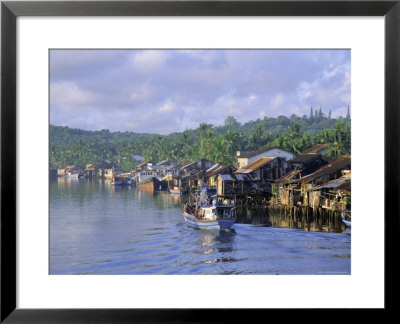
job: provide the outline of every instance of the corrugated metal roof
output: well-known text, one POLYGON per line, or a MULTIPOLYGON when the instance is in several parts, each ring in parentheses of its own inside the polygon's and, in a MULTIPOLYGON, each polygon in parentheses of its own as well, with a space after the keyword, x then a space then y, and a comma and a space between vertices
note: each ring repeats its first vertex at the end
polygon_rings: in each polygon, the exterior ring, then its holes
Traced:
POLYGON ((237 180, 242 181, 246 180, 246 179, 245 175, 237 174, 236 173, 235 177, 237 180))
POLYGON ((293 179, 295 176, 299 174, 302 170, 293 170, 291 171, 287 174, 279 179, 277 182, 282 183, 286 183, 293 179))
POLYGON ((294 154, 293 153, 286 150, 282 149, 278 147, 265 147, 253 152, 248 152, 244 151, 242 155, 242 151, 240 156, 237 158, 249 158, 262 153, 270 151, 274 149, 278 149, 285 152, 292 154, 294 154))
POLYGON ((247 174, 252 172, 254 171, 250 169, 246 169, 242 168, 240 169, 239 169, 233 172, 233 174, 247 174))
POLYGON ((219 177, 224 181, 230 181, 234 180, 230 174, 220 174, 219 177))
POLYGON ((276 159, 276 157, 260 157, 260 158, 246 166, 242 167, 243 168, 234 172, 235 174, 240 173, 249 173, 244 171, 238 172, 243 169, 246 170, 250 170, 250 172, 256 170, 272 161, 276 159))
POLYGON ((341 177, 341 178, 330 181, 318 186, 314 187, 308 190, 317 190, 326 188, 327 189, 341 189, 350 191, 351 183, 351 178, 347 177, 341 177))
POLYGON ((343 156, 343 157, 337 159, 322 167, 313 173, 302 178, 297 180, 293 180, 292 182, 302 183, 311 181, 325 175, 331 174, 341 169, 348 168, 351 164, 351 158, 347 156, 343 156))
POLYGON ((206 177, 210 177, 219 173, 220 172, 221 172, 227 168, 231 166, 229 165, 225 165, 221 166, 218 168, 212 171, 207 173, 206 176, 206 177))
POLYGON ((250 175, 246 174, 219 174, 218 176, 224 181, 250 181, 255 180, 257 179, 253 179, 250 175))
POLYGON ((215 163, 215 164, 211 166, 211 167, 206 170, 207 173, 217 169, 221 167, 221 165, 217 163, 215 163))
POLYGON ((327 143, 323 143, 325 144, 317 144, 306 150, 301 153, 311 153, 316 154, 318 153, 329 146, 331 144, 327 143))
POLYGON ((320 155, 312 154, 302 154, 300 155, 299 155, 293 159, 288 162, 293 163, 303 163, 310 162, 319 158, 320 158, 320 155))

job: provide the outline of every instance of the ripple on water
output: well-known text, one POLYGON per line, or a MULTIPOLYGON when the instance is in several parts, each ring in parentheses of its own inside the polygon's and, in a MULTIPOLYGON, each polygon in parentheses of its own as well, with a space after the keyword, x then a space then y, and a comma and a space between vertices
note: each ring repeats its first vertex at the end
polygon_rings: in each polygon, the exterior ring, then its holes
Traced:
POLYGON ((84 187, 88 184, 84 181, 65 188, 62 182, 50 185, 50 274, 173 274, 188 275, 211 274, 324 274, 337 273, 350 274, 351 252, 351 234, 307 232, 293 229, 262 227, 246 224, 234 224, 234 231, 221 231, 198 230, 187 226, 181 215, 180 204, 173 204, 168 194, 151 195, 135 190, 112 190, 112 186, 84 187))

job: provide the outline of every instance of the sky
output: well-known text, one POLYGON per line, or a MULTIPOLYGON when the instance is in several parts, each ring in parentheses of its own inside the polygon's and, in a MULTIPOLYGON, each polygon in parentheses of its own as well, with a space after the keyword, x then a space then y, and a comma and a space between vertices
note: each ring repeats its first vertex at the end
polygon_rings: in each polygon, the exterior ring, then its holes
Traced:
POLYGON ((320 108, 327 116, 331 109, 331 117, 346 116, 348 105, 351 110, 351 50, 255 50, 50 50, 50 124, 88 130, 133 131, 131 132, 166 134, 182 131, 189 128, 197 128, 202 121, 216 126, 223 125, 227 116, 232 116, 242 123, 259 118, 298 115, 309 115, 311 106, 315 110, 320 108))

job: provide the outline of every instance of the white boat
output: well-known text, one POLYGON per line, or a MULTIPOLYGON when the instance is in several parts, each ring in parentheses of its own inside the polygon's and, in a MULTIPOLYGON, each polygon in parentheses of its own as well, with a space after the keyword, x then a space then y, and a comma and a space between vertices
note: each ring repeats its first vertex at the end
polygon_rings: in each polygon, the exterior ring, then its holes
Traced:
POLYGON ((71 178, 78 178, 80 177, 80 173, 78 172, 68 172, 66 175, 66 177, 71 178))
POLYGON ((351 220, 350 211, 345 210, 347 211, 342 211, 342 221, 345 225, 347 227, 351 228, 351 220))
POLYGON ((169 190, 171 194, 178 195, 184 195, 182 194, 186 193, 186 190, 184 188, 180 187, 170 187, 169 190))
POLYGON ((184 205, 184 210, 183 215, 185 220, 188 225, 196 228, 217 229, 223 230, 226 229, 230 229, 235 222, 235 210, 236 208, 233 201, 228 200, 220 201, 221 198, 215 197, 214 201, 212 205, 208 205, 207 201, 203 201, 199 204, 198 202, 195 206, 190 206, 187 204, 184 205))

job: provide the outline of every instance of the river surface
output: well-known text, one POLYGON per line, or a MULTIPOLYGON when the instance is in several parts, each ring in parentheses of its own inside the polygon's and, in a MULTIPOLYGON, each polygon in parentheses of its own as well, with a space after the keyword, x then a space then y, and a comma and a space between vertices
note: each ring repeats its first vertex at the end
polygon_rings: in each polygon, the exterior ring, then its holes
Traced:
POLYGON ((114 187, 108 181, 96 180, 56 178, 50 180, 50 274, 137 274, 141 275, 160 274, 202 275, 207 274, 241 274, 245 275, 268 274, 307 274, 311 275, 324 274, 351 274, 351 233, 347 230, 342 233, 312 232, 296 229, 259 226, 252 224, 234 224, 234 231, 199 230, 188 227, 184 222, 181 206, 186 197, 173 197, 167 192, 147 192, 131 187, 114 187))

